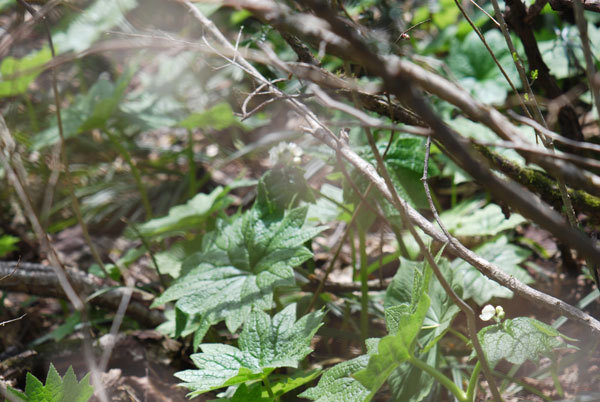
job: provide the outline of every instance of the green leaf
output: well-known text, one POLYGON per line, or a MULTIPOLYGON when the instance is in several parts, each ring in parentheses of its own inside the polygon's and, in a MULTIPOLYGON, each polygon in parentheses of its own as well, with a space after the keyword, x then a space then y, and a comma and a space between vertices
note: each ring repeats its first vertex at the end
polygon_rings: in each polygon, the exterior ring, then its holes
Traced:
POLYGON ((392 330, 398 331, 379 340, 377 348, 377 353, 370 356, 368 367, 353 375, 360 383, 371 391, 372 397, 386 380, 391 373, 402 363, 410 359, 413 353, 418 335, 421 330, 422 325, 430 304, 430 299, 426 292, 429 286, 431 270, 427 269, 424 275, 414 269, 413 288, 410 304, 404 304, 386 309, 386 325, 392 330))
MULTIPOLYGON (((86 94, 78 95, 73 101, 70 106, 62 111, 63 115, 63 126, 64 134, 66 139, 74 137, 82 132, 97 128, 101 128, 105 127, 108 121, 116 112, 119 104, 123 97, 132 75, 132 71, 128 71, 120 76, 117 82, 113 83, 107 79, 102 77, 98 79, 86 94)), ((54 125, 36 135, 32 141, 32 149, 39 150, 57 142, 60 138, 57 124, 52 119, 54 125)))
MULTIPOLYGON (((389 375, 388 382, 394 401, 403 402, 419 402, 426 398, 430 393, 435 382, 433 377, 424 371, 409 363, 402 363, 389 375)), ((435 367, 439 366, 439 356, 435 347, 423 356, 418 357, 423 361, 430 366, 435 367)))
POLYGON ((18 248, 14 245, 16 244, 21 240, 17 237, 9 235, 0 235, 0 257, 2 257, 13 251, 17 250, 18 248))
POLYGON ((228 103, 222 102, 203 112, 199 113, 194 113, 190 115, 178 124, 181 127, 189 129, 207 129, 211 128, 217 130, 221 130, 234 125, 239 124, 237 119, 228 103))
POLYGON ((5 57, 0 65, 0 98, 18 95, 24 93, 33 80, 41 73, 40 67, 51 59, 51 53, 48 47, 44 48, 19 59, 12 57, 5 57))
POLYGON ((526 220, 520 215, 512 212, 510 218, 506 219, 500 207, 495 204, 489 204, 483 207, 485 201, 475 199, 462 202, 452 209, 444 212, 439 216, 450 233, 456 236, 466 237, 475 236, 493 236, 503 231, 514 228, 526 220))
POLYGON ((222 221, 217 222, 217 229, 204 237, 203 250, 190 256, 183 264, 182 275, 154 302, 154 306, 177 300, 176 305, 179 310, 188 316, 201 316, 202 320, 197 325, 205 331, 210 326, 224 320, 229 330, 234 333, 249 315, 252 309, 266 310, 271 308, 274 288, 285 286, 293 286, 295 282, 293 268, 310 258, 312 254, 303 244, 320 232, 323 228, 313 227, 304 227, 307 207, 295 208, 281 217, 260 214, 260 208, 256 203, 254 207, 229 223, 222 221))
POLYGON ((182 385, 192 390, 192 395, 197 395, 210 390, 265 378, 277 367, 297 367, 299 362, 311 352, 310 341, 320 326, 324 313, 320 311, 311 313, 296 321, 296 304, 290 304, 271 319, 265 312, 258 310, 253 311, 245 324, 239 339, 239 349, 230 345, 218 344, 204 344, 200 345, 202 353, 192 354, 191 359, 199 370, 187 370, 174 374, 184 382, 182 385))
POLYGON ((189 240, 180 241, 172 244, 169 249, 155 254, 154 256, 161 274, 167 274, 174 278, 178 278, 180 275, 183 262, 191 255, 201 248, 201 236, 197 236, 189 240))
POLYGON ((298 396, 320 402, 345 402, 364 401, 371 392, 352 376, 352 375, 367 367, 369 359, 369 355, 363 355, 358 357, 338 364, 329 369, 324 373, 315 387, 308 389, 298 396))
MULTIPOLYGON (((321 374, 321 369, 315 369, 307 372, 303 371, 299 371, 288 375, 281 375, 281 379, 272 383, 271 389, 274 395, 277 397, 289 392, 313 380, 321 374)), ((262 395, 263 398, 268 396, 268 392, 264 389, 262 395)))
MULTIPOLYGON (((451 300, 437 279, 433 278, 430 284, 428 294, 431 300, 431 304, 423 323, 423 328, 419 336, 419 344, 423 346, 422 354, 428 351, 445 333, 460 310, 451 300)), ((391 334, 396 333, 399 323, 395 322, 391 313, 397 310, 401 311, 409 309, 408 305, 414 297, 413 293, 415 289, 413 284, 414 276, 413 272, 422 270, 424 263, 412 261, 401 258, 400 266, 386 291, 384 306, 386 313, 386 323, 391 334)), ((438 262, 438 266, 446 279, 458 294, 462 294, 462 276, 457 272, 451 269, 446 259, 441 258, 438 262)))
MULTIPOLYGON (((472 30, 461 43, 456 43, 450 47, 450 53, 446 61, 448 66, 457 77, 461 86, 467 90, 484 103, 500 103, 504 101, 508 92, 511 88, 484 45, 478 37, 472 30)), ((519 77, 511 54, 501 33, 496 30, 489 30, 483 35, 514 85, 520 86, 519 77)))
POLYGON ((14 395, 29 402, 85 402, 90 399, 94 391, 90 383, 89 373, 78 382, 72 368, 70 366, 62 379, 59 374, 51 363, 48 372, 45 385, 30 373, 27 373, 26 380, 25 392, 21 393, 11 388, 8 390, 14 395))
MULTIPOLYGON (((502 236, 495 240, 484 244, 475 250, 478 255, 494 264, 508 274, 525 283, 532 283, 533 279, 526 271, 518 265, 527 259, 530 254, 530 251, 509 243, 507 236, 502 236)), ((465 261, 457 259, 450 264, 455 271, 459 271, 463 278, 463 298, 467 299, 472 298, 475 302, 481 306, 488 302, 493 297, 511 298, 513 294, 510 290, 491 280, 486 277, 465 261)))
MULTIPOLYGON (((498 138, 496 134, 489 128, 482 124, 470 120, 464 117, 458 117, 451 119, 445 119, 445 122, 462 135, 479 141, 492 143, 497 142, 498 138)), ((515 150, 502 147, 490 147, 497 153, 514 162, 521 164, 525 164, 524 158, 518 154, 515 150)), ((522 135, 533 142, 535 141, 535 131, 530 127, 520 127, 519 130, 522 135)))
POLYGON ((175 206, 170 209, 167 216, 153 219, 141 225, 137 226, 137 229, 143 237, 155 237, 160 236, 162 238, 200 228, 201 224, 212 214, 227 207, 233 201, 226 196, 229 190, 219 186, 209 194, 200 193, 182 205, 175 206))
POLYGON ((555 349, 566 345, 560 338, 565 336, 552 327, 532 318, 526 317, 518 317, 512 320, 508 319, 498 324, 488 326, 479 331, 478 336, 489 363, 492 368, 502 359, 517 365, 523 364, 527 360, 537 362, 541 356, 546 356, 555 349))
POLYGON ((70 23, 67 30, 63 32, 58 32, 53 35, 53 42, 59 53, 65 53, 70 51, 79 52, 86 49, 108 31, 109 29, 125 20, 124 13, 135 8, 137 4, 137 0, 98 0, 77 15, 74 21, 70 23))
POLYGON ((231 402, 265 402, 272 401, 274 398, 262 397, 262 388, 260 383, 254 383, 249 387, 245 384, 239 385, 235 393, 231 399, 228 400, 231 402))

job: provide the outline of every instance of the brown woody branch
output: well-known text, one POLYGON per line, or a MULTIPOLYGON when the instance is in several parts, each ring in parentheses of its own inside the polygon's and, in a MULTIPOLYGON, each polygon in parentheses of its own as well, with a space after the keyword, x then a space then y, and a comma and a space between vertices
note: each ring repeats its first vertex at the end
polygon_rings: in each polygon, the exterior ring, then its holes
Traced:
MULTIPOLYGON (((20 292, 32 295, 66 299, 65 293, 59 282, 56 274, 52 267, 33 263, 19 263, 16 270, 17 263, 0 261, 0 277, 6 276, 0 283, 0 290, 12 292, 20 292)), ((109 290, 109 286, 99 278, 76 269, 66 268, 66 274, 74 290, 84 298, 104 288, 108 291, 92 298, 88 303, 116 312, 127 288, 115 287, 109 290)), ((138 294, 134 294, 126 312, 128 316, 148 326, 155 327, 165 321, 163 313, 158 310, 150 310, 149 303, 141 299, 138 294)))

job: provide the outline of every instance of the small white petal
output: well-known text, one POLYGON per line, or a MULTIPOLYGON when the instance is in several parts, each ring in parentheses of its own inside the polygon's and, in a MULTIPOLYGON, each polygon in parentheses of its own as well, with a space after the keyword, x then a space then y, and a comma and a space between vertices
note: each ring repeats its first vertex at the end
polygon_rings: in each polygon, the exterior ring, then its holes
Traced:
POLYGON ((496 314, 496 309, 491 305, 489 304, 485 306, 484 307, 479 317, 482 321, 487 321, 493 318, 496 314))

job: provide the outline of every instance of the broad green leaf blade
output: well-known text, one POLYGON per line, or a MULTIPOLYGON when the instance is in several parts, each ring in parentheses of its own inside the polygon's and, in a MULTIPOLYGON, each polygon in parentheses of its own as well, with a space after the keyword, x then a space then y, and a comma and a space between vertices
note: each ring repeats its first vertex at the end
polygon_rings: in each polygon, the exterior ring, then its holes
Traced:
POLYGON ((553 349, 566 346, 560 338, 564 335, 552 327, 532 318, 526 317, 519 317, 511 320, 506 320, 501 323, 486 327, 479 331, 478 336, 489 363, 492 368, 502 359, 504 359, 511 363, 519 365, 523 363, 527 360, 538 361, 540 357, 551 353, 553 349))
MULTIPOLYGON (((460 86, 471 92, 476 98, 485 103, 502 103, 511 87, 506 80, 483 44, 474 32, 470 32, 461 43, 455 43, 451 48, 450 54, 446 60, 449 67, 458 78, 460 86)), ((501 33, 496 30, 490 30, 484 34, 485 38, 489 45, 494 51, 495 55, 515 85, 519 86, 519 77, 510 52, 501 33)))
POLYGON ((506 219, 500 207, 495 204, 489 204, 483 208, 484 200, 474 200, 466 201, 459 204, 451 210, 446 211, 439 216, 450 233, 456 236, 462 237, 487 236, 493 236, 505 230, 514 228, 525 221, 523 217, 515 213, 511 214, 510 218, 506 219))
POLYGON ((0 98, 18 95, 26 92, 27 88, 41 72, 39 68, 51 59, 51 53, 48 47, 44 48, 19 59, 12 57, 5 57, 0 65, 0 98))
POLYGON ((303 244, 320 232, 322 228, 304 227, 307 207, 296 208, 281 216, 262 215, 259 207, 256 206, 231 222, 219 221, 215 231, 205 236, 203 243, 203 250, 191 256, 184 262, 181 276, 154 302, 154 306, 177 300, 176 308, 191 316, 201 316, 209 326, 224 320, 229 330, 235 332, 249 315, 252 310, 266 310, 271 308, 274 288, 295 285, 293 268, 310 258, 312 254, 303 244))
MULTIPOLYGON (((525 283, 529 283, 533 282, 533 278, 522 268, 518 264, 522 263, 530 255, 529 251, 509 243, 505 235, 493 241, 486 243, 475 250, 477 254, 496 265, 508 274, 525 283)), ((457 259, 450 264, 454 271, 459 271, 463 277, 463 298, 467 299, 471 298, 477 303, 482 306, 494 297, 511 298, 513 294, 510 290, 489 279, 469 264, 463 261, 457 259)))
MULTIPOLYGON (((421 329, 422 324, 430 304, 430 300, 428 295, 421 291, 418 301, 413 299, 410 312, 402 311, 395 311, 390 315, 394 315, 394 321, 398 323, 398 332, 394 335, 388 335, 380 340, 378 346, 378 353, 370 357, 368 367, 353 375, 363 385, 371 391, 373 396, 386 380, 393 370, 411 357, 416 339, 421 329)), ((426 274, 422 286, 423 290, 428 287, 428 275, 426 274)))
MULTIPOLYGON (((424 348, 423 353, 433 346, 445 333, 453 320, 460 310, 451 300, 436 278, 432 278, 428 293, 431 300, 431 304, 427 312, 419 338, 419 342, 424 348)), ((396 333, 399 324, 396 320, 397 313, 408 309, 409 304, 413 298, 414 286, 414 272, 422 270, 423 262, 412 261, 401 258, 400 266, 386 291, 384 304, 387 328, 390 334, 396 333)), ((437 263, 444 276, 458 294, 462 294, 462 281, 460 273, 450 269, 447 259, 440 258, 437 263)))
POLYGON ((193 391, 195 395, 214 389, 223 388, 226 384, 231 385, 242 383, 246 381, 262 377, 262 370, 260 369, 258 360, 246 353, 232 346, 224 344, 204 344, 199 346, 203 353, 194 354, 190 356, 198 370, 187 370, 175 373, 176 377, 184 381, 183 385, 187 388, 193 391))
POLYGON ((371 392, 352 376, 352 375, 367 367, 369 360, 369 355, 363 355, 356 358, 340 363, 329 369, 324 373, 316 386, 308 389, 298 396, 320 402, 352 402, 365 401, 371 392))
POLYGON ((273 400, 273 398, 263 397, 262 394, 262 388, 260 383, 254 383, 249 387, 245 384, 241 384, 237 389, 235 393, 231 399, 228 400, 231 402, 268 402, 273 400))
POLYGON ((296 321, 296 304, 290 304, 271 319, 264 311, 253 311, 246 323, 238 341, 240 348, 249 353, 258 360, 261 367, 297 367, 298 362, 308 355, 312 350, 310 346, 310 341, 320 326, 324 313, 320 311, 311 313, 296 321))
MULTIPOLYGON (((293 373, 289 375, 282 375, 280 380, 273 382, 271 387, 273 394, 277 397, 285 394, 313 380, 318 377, 321 373, 321 369, 315 369, 310 371, 300 371, 293 373)), ((264 389, 261 397, 265 398, 268 396, 268 392, 264 389)))
POLYGON ((8 385, 7 390, 10 394, 11 397, 18 401, 20 400, 25 401, 27 401, 27 397, 25 393, 21 392, 20 391, 9 386, 8 385))
POLYGON ((25 392, 28 401, 42 402, 43 401, 52 401, 52 395, 45 389, 44 384, 35 377, 35 376, 28 372, 26 376, 26 381, 25 392))
POLYGON ((312 338, 320 326, 324 313, 320 311, 309 314, 295 322, 296 304, 291 304, 271 319, 265 312, 258 310, 252 312, 244 327, 239 339, 239 349, 230 345, 222 344, 206 344, 200 345, 202 353, 192 354, 191 359, 199 370, 187 370, 174 374, 184 382, 184 386, 192 390, 192 396, 211 390, 265 378, 277 367, 297 367, 299 361, 312 351, 310 344, 312 338))
POLYGON ((63 387, 62 380, 59 374, 51 362, 48 371, 45 386, 45 390, 48 398, 52 401, 58 401, 62 400, 63 392, 63 387))
POLYGON ((145 237, 151 237, 171 235, 199 228, 202 223, 206 220, 208 216, 218 210, 224 209, 231 203, 231 199, 227 197, 228 189, 219 186, 208 194, 200 193, 182 205, 175 206, 170 209, 167 216, 153 219, 141 225, 137 226, 138 231, 145 237))

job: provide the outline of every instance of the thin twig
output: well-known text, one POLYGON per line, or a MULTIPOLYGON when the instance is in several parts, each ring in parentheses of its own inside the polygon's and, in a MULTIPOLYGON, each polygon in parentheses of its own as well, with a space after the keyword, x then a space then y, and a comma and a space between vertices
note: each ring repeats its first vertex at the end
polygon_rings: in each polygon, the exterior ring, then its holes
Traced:
POLYGON ((21 316, 17 318, 0 322, 0 326, 4 326, 13 322, 18 321, 24 318, 27 314, 26 313, 21 316))

